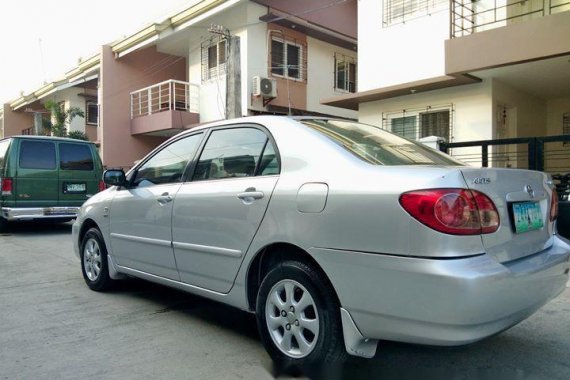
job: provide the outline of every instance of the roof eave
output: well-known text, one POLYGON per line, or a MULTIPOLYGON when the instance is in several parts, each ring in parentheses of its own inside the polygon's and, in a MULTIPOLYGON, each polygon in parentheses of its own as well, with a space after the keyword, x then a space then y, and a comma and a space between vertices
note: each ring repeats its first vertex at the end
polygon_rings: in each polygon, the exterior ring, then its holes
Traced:
POLYGON ((440 89, 463 85, 471 84, 481 82, 481 79, 467 74, 452 76, 447 75, 420 80, 392 86, 384 87, 352 94, 345 95, 322 99, 320 103, 325 105, 353 110, 358 110, 360 103, 376 101, 440 89))

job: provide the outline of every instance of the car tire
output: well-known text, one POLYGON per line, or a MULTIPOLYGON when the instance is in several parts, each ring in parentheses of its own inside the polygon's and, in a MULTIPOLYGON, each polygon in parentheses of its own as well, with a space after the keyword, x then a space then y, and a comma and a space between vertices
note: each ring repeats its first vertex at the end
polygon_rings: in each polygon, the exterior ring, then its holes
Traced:
POLYGON ((5 218, 1 217, 0 218, 0 232, 4 232, 7 228, 8 224, 8 222, 5 218))
POLYGON ((109 273, 107 257, 107 252, 104 240, 100 231, 96 228, 92 228, 87 231, 82 240, 80 254, 82 273, 85 281, 89 288, 95 291, 104 291, 110 289, 114 281, 110 278, 109 273))
POLYGON ((278 368, 283 372, 296 373, 308 373, 330 365, 341 364, 347 356, 343 338, 339 304, 332 287, 322 273, 306 263, 295 261, 286 261, 279 264, 271 269, 262 281, 258 294, 256 305, 257 322, 262 342, 278 368))

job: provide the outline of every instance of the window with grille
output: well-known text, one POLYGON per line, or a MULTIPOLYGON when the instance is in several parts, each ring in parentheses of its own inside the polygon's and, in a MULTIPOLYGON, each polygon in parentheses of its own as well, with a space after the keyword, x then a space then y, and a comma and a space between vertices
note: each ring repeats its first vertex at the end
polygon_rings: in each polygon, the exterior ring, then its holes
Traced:
POLYGON ((424 108, 411 109, 407 109, 399 111, 388 112, 383 115, 383 128, 403 137, 408 139, 415 140, 430 136, 436 136, 444 138, 447 142, 451 141, 452 135, 452 122, 453 108, 450 104, 449 106, 438 106, 436 107, 428 106, 424 108))
MULTIPOLYGON (((562 115, 562 134, 565 135, 570 135, 570 112, 566 112, 566 113, 562 115)), ((570 146, 570 141, 566 141, 561 145, 566 146, 570 146)))
POLYGON ((201 48, 202 81, 206 81, 210 79, 216 78, 221 75, 225 74, 226 70, 227 52, 227 43, 226 39, 222 37, 214 38, 202 43, 201 48))
POLYGON ((87 124, 92 125, 98 125, 98 106, 96 102, 92 101, 87 101, 86 104, 86 118, 87 124))
POLYGON ((306 66, 305 57, 305 50, 303 45, 299 43, 282 39, 277 37, 272 37, 271 42, 270 60, 271 64, 270 71, 272 75, 300 81, 304 81, 307 77, 304 75, 306 66))
POLYGON ((357 67, 355 58, 343 55, 344 54, 335 53, 334 59, 335 63, 335 90, 354 93, 356 90, 356 73, 357 67))
POLYGON ((430 15, 430 14, 444 9, 448 6, 449 2, 445 0, 384 0, 383 7, 383 25, 386 26, 401 23, 423 16, 430 15))

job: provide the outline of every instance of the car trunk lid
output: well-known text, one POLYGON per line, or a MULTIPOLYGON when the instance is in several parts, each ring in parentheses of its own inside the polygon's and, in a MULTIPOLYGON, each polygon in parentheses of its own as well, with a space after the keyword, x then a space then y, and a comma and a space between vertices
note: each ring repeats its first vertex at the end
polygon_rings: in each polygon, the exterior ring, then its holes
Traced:
POLYGON ((492 199, 498 210, 500 219, 500 229, 494 233, 481 235, 484 248, 488 254, 493 255, 499 262, 507 262, 539 252, 543 250, 552 244, 552 239, 553 226, 549 219, 551 191, 547 184, 547 177, 545 173, 535 171, 514 169, 478 168, 462 168, 461 171, 467 184, 468 188, 482 192, 492 199))

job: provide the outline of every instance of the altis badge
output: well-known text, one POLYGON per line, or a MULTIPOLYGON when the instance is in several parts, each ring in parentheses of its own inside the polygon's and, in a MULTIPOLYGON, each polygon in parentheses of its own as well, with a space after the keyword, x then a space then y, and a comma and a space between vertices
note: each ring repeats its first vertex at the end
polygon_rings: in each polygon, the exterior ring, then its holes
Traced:
POLYGON ((473 181, 474 184, 489 184, 491 183, 491 179, 486 177, 476 177, 478 178, 474 178, 473 181))

